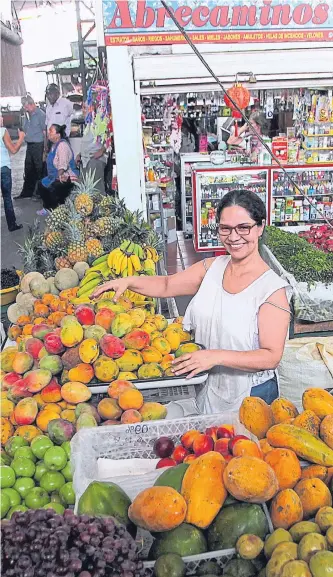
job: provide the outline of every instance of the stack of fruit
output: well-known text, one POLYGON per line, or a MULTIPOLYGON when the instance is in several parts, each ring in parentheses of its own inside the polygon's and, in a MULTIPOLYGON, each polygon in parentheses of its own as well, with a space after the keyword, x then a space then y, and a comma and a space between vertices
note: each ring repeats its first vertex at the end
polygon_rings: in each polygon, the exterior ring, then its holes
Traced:
MULTIPOLYGON (((39 435, 32 440, 30 446, 26 439, 20 436, 12 437, 8 440, 1 452, 0 480, 1 484, 1 518, 10 518, 15 511, 25 511, 29 509, 52 508, 58 513, 62 514, 67 506, 73 506, 75 502, 75 497, 72 484, 72 478, 70 462, 70 442, 63 442, 60 446, 55 444, 48 436, 39 435)), ((53 437, 56 442, 57 437, 53 437)))

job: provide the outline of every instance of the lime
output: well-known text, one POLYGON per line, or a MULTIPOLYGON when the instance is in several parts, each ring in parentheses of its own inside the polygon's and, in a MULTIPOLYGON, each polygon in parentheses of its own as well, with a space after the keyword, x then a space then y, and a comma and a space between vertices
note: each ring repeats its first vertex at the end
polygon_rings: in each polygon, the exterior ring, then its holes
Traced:
POLYGON ((75 495, 72 482, 68 482, 62 486, 59 492, 62 501, 66 506, 75 504, 75 495))
POLYGON ((40 487, 35 487, 30 490, 30 492, 26 495, 25 500, 26 506, 30 509, 39 509, 49 502, 49 496, 47 492, 43 489, 40 487))
POLYGON ((3 448, 1 448, 1 452, 0 465, 8 465, 10 466, 12 459, 6 452, 3 448))
POLYGON ((35 455, 34 455, 32 450, 31 447, 27 446, 22 446, 24 447, 19 447, 15 452, 14 460, 15 458, 15 460, 22 457, 32 460, 34 463, 37 460, 35 455))
POLYGON ((7 514, 11 506, 10 500, 9 496, 3 493, 3 491, 1 491, 0 498, 1 502, 0 506, 1 504, 0 510, 1 508, 1 519, 3 519, 7 514))
POLYGON ((67 456, 65 451, 62 447, 54 446, 48 449, 47 449, 44 455, 44 463, 50 470, 54 470, 59 471, 64 468, 67 462, 67 456))
POLYGON ((44 489, 49 493, 59 490, 66 482, 65 478, 61 472, 55 471, 46 471, 40 480, 40 486, 44 489))
POLYGON ((21 499, 20 495, 16 489, 14 484, 14 488, 6 488, 2 490, 2 493, 7 495, 9 497, 10 501, 10 507, 13 507, 18 505, 21 504, 21 499))
POLYGON ((14 485, 16 478, 15 472, 12 467, 6 465, 2 465, 0 468, 0 484, 1 488, 6 488, 11 487, 14 485))
POLYGON ((28 510, 28 509, 25 505, 21 504, 11 508, 8 512, 6 517, 7 519, 11 519, 12 514, 15 512, 24 512, 28 510))
POLYGON ((15 483, 14 488, 18 493, 21 497, 23 499, 25 499, 26 495, 35 487, 35 483, 34 479, 27 477, 23 477, 18 479, 17 479, 15 483))
POLYGON ((27 440, 20 436, 14 436, 9 439, 5 445, 5 447, 6 453, 13 458, 16 451, 19 447, 28 446, 29 444, 27 440))
POLYGON ((71 467, 71 463, 68 461, 66 465, 61 471, 67 482, 68 481, 72 481, 73 478, 72 473, 71 467))
POLYGON ((61 514, 63 514, 65 510, 64 506, 59 503, 55 502, 51 502, 43 506, 44 510, 45 509, 51 508, 55 510, 57 514, 63 515, 61 514))
POLYGON ((30 459, 23 457, 21 457, 17 459, 15 457, 13 461, 12 462, 12 468, 14 471, 17 477, 33 477, 35 473, 35 463, 30 459))
POLYGON ((66 441, 62 443, 61 446, 65 451, 67 456, 67 459, 70 459, 71 449, 70 441, 66 441))
POLYGON ((45 472, 49 470, 43 461, 38 461, 40 462, 37 462, 35 470, 34 479, 38 482, 40 482, 41 477, 43 476, 45 472))
POLYGON ((47 450, 48 449, 53 446, 53 443, 49 437, 45 435, 39 435, 32 440, 31 445, 31 449, 34 455, 39 459, 43 459, 44 455, 47 450))

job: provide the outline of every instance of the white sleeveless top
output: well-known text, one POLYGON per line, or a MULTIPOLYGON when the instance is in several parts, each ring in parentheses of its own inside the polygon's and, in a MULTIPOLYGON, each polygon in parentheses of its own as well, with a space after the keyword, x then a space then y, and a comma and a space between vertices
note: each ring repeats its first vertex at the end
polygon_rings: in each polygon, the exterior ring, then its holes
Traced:
MULTIPOLYGON (((271 269, 267 271, 241 292, 236 294, 231 294, 225 291, 222 284, 225 270, 230 258, 229 256, 220 256, 215 259, 208 270, 198 291, 190 303, 185 314, 183 323, 185 330, 194 330, 196 342, 204 345, 206 349, 220 349, 238 351, 247 351, 259 349, 258 314, 260 307, 273 293, 282 288, 291 288, 286 281, 282 279, 271 269)), ((274 370, 255 373, 247 372, 221 366, 217 366, 212 369, 206 382, 202 387, 197 397, 198 406, 201 413, 214 413, 238 409, 244 397, 250 395, 251 388, 268 380, 274 376, 274 370)))

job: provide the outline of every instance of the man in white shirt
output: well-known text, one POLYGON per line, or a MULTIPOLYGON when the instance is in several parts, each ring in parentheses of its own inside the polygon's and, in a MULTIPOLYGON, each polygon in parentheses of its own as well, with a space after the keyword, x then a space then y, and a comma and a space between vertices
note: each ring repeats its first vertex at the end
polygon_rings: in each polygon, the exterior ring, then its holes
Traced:
POLYGON ((49 102, 46 108, 46 125, 47 131, 52 124, 66 125, 66 134, 68 138, 70 134, 71 122, 71 117, 73 114, 73 104, 67 99, 60 96, 59 87, 55 84, 49 84, 46 90, 46 96, 49 102))

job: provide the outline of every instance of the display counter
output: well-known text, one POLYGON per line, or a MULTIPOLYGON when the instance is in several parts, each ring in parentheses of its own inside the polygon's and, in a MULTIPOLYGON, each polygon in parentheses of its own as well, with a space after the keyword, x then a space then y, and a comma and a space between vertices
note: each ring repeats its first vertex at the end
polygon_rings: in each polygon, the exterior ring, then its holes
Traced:
POLYGON ((288 227, 292 230, 303 230, 314 224, 324 223, 324 218, 333 219, 333 163, 304 165, 286 165, 285 168, 295 182, 311 199, 311 203, 291 184, 282 170, 275 165, 239 165, 227 163, 220 167, 209 163, 199 163, 192 166, 192 190, 194 245, 196 252, 224 251, 219 239, 216 218, 217 208, 220 201, 226 193, 234 189, 244 188, 255 192, 265 203, 267 210, 267 224, 288 227))

